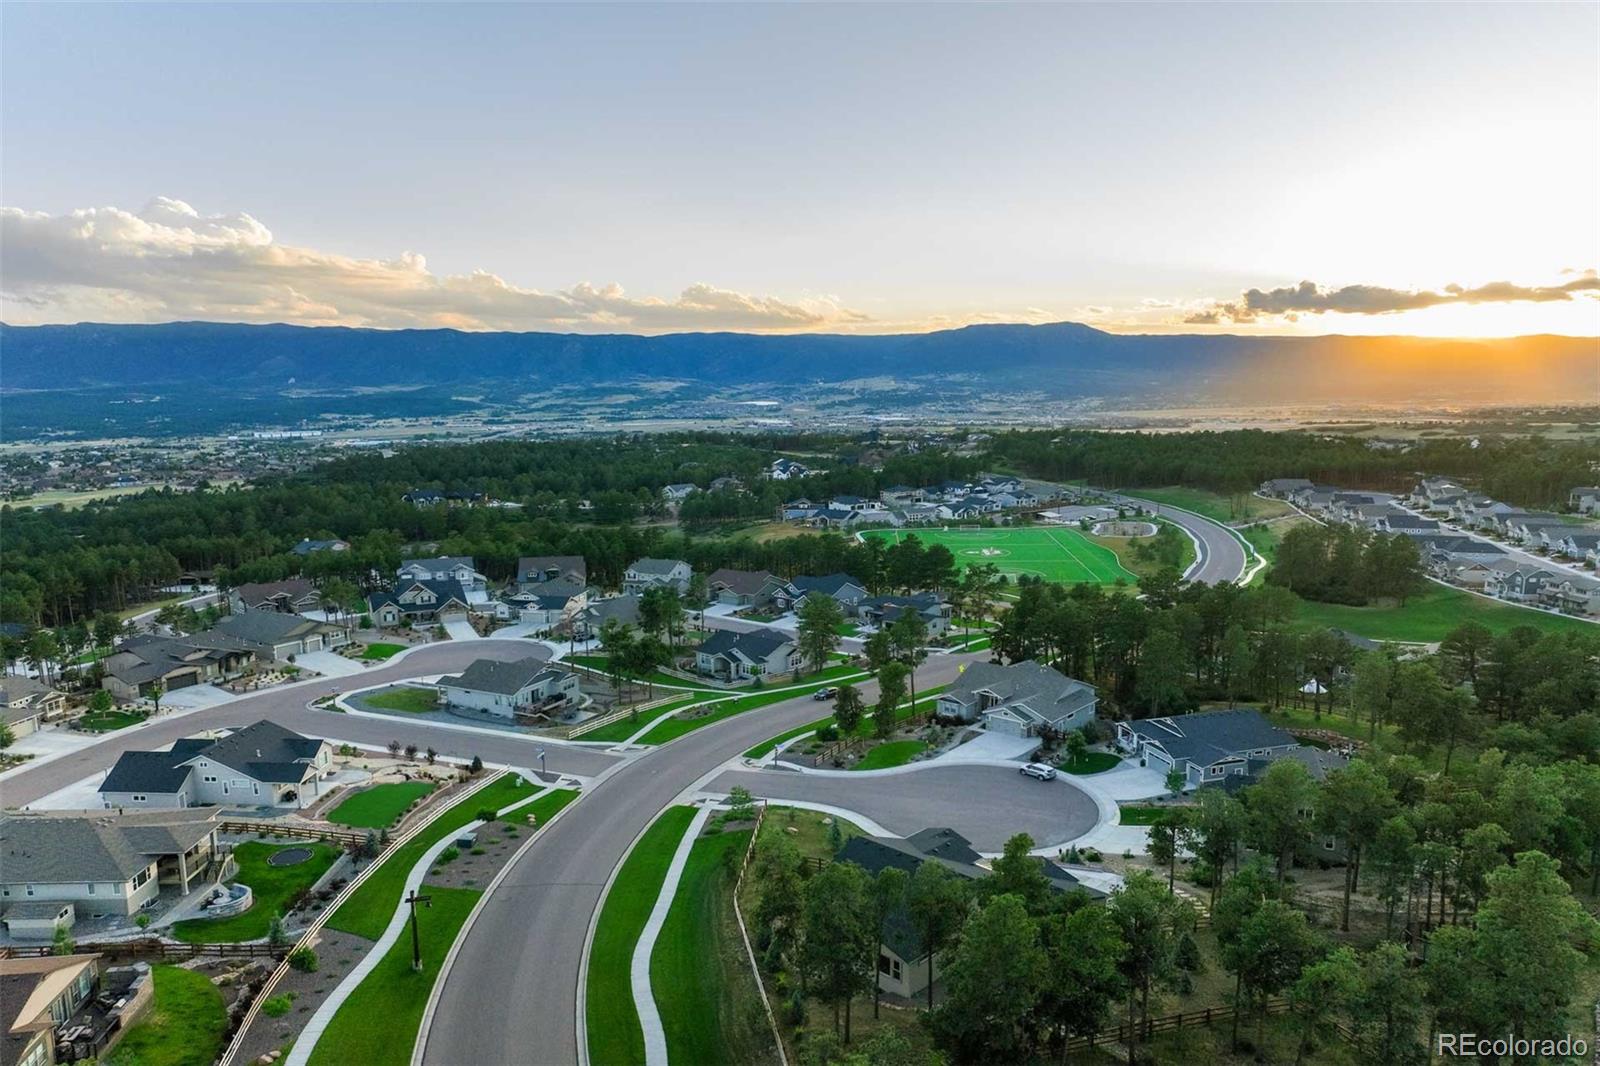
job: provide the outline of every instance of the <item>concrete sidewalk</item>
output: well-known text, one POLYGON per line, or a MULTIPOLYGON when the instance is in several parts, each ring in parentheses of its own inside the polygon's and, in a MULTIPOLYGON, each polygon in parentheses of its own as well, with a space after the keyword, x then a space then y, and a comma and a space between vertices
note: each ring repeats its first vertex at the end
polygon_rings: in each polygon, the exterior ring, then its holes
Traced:
POLYGON ((668 1066, 668 1049, 663 1026, 650 984, 650 965, 652 953, 677 891, 690 853, 713 809, 709 804, 698 809, 675 852, 657 899, 637 944, 631 961, 630 978, 632 992, 644 1037, 646 1066, 668 1066))

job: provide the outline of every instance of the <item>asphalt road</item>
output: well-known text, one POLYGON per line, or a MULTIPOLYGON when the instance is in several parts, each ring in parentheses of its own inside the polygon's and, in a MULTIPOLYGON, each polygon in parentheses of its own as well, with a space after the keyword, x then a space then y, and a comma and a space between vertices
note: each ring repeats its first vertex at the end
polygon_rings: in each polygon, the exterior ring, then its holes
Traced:
POLYGON ((306 708, 307 702, 325 695, 418 676, 459 671, 478 658, 509 660, 549 656, 548 650, 532 642, 484 640, 467 643, 442 643, 420 647, 395 665, 373 668, 360 674, 268 690, 216 707, 191 712, 143 726, 109 733, 101 742, 38 766, 26 768, 0 782, 0 806, 19 807, 109 768, 123 751, 160 749, 181 738, 210 729, 245 726, 265 718, 301 733, 382 748, 391 740, 436 748, 442 755, 468 758, 477 754, 487 762, 538 769, 537 750, 546 749, 548 771, 594 777, 621 760, 595 748, 560 745, 513 733, 465 732, 402 718, 380 719, 306 708))
POLYGON ((1234 536, 1218 523, 1193 513, 1143 499, 1126 498, 1126 502, 1148 509, 1188 531, 1198 542, 1197 566, 1188 576, 1190 580, 1208 584, 1215 584, 1240 580, 1248 561, 1244 548, 1234 536))
POLYGON ((1098 805, 1064 775, 1049 783, 1021 775, 1014 767, 928 764, 928 768, 893 775, 873 774, 810 775, 778 770, 729 770, 717 776, 706 787, 723 793, 740 784, 760 798, 820 803, 864 813, 895 835, 906 836, 927 827, 949 827, 966 836, 981 853, 999 853, 1011 835, 1026 831, 1038 847, 1051 846, 1079 837, 1093 828, 1098 820, 1098 805))
MULTIPOLYGON (((682 793, 730 759, 773 735, 821 717, 827 709, 806 695, 734 717, 687 735, 642 758, 628 761, 592 787, 512 863, 461 943, 454 965, 444 980, 431 1024, 424 1036, 422 1061, 433 1066, 458 1066, 463 1063, 571 1064, 578 1061, 578 978, 590 921, 609 877, 641 831, 682 793)), ((918 688, 952 681, 962 664, 987 657, 983 656, 933 656, 918 672, 918 688)), ((877 689, 874 682, 860 685, 870 703, 877 689)))

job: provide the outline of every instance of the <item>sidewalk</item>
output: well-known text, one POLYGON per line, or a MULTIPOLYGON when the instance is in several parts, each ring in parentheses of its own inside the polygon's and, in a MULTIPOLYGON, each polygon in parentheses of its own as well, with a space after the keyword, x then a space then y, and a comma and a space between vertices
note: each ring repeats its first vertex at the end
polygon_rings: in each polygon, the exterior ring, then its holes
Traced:
POLYGON ((630 975, 631 988, 644 1037, 646 1066, 668 1066, 668 1050, 662 1021, 656 1005, 650 983, 650 966, 652 953, 675 896, 691 850, 713 810, 713 806, 707 805, 699 809, 690 823, 673 856, 657 899, 640 937, 631 960, 630 975))

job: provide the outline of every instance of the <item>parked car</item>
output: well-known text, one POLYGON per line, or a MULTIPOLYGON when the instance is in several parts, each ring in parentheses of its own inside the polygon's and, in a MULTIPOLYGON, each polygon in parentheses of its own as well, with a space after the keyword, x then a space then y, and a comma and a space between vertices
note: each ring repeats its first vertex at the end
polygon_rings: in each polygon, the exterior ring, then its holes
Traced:
POLYGON ((1018 771, 1024 775, 1043 781, 1049 781, 1055 779, 1058 771, 1053 767, 1044 764, 1030 763, 1020 767, 1018 771))
POLYGON ((833 687, 826 687, 816 690, 813 694, 812 698, 816 701, 823 701, 834 698, 837 695, 838 689, 833 687))

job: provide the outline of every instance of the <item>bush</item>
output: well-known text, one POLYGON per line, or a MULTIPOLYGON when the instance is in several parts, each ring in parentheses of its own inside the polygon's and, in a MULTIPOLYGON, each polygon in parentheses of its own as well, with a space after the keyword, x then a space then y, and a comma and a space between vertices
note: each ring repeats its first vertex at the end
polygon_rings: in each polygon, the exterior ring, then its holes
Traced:
POLYGON ((151 923, 151 917, 147 914, 141 913, 135 919, 135 923, 138 928, 142 930, 148 928, 151 923))
POLYGON ((484 765, 481 757, 474 755, 471 761, 470 768, 471 774, 475 775, 482 772, 484 765))
POLYGON ((451 846, 444 849, 440 854, 437 861, 442 865, 452 862, 458 858, 460 853, 456 846, 451 846))
POLYGON ((292 1007, 292 1001, 288 995, 278 995, 266 999, 262 1005, 262 1013, 272 1018, 278 1018, 288 1013, 292 1007))
POLYGON ((496 820, 498 816, 498 812, 495 808, 489 807, 477 809, 475 816, 476 820, 484 822, 492 822, 496 820))
POLYGON ((369 614, 364 614, 359 617, 358 627, 363 630, 370 630, 374 626, 371 618, 369 614))
POLYGON ((317 953, 308 947, 301 947, 290 953, 288 957, 288 962, 291 967, 301 972, 310 973, 316 972, 319 966, 317 953))
POLYGON ((817 740, 825 742, 831 742, 836 741, 839 737, 839 730, 837 726, 831 723, 818 729, 816 733, 817 740))

